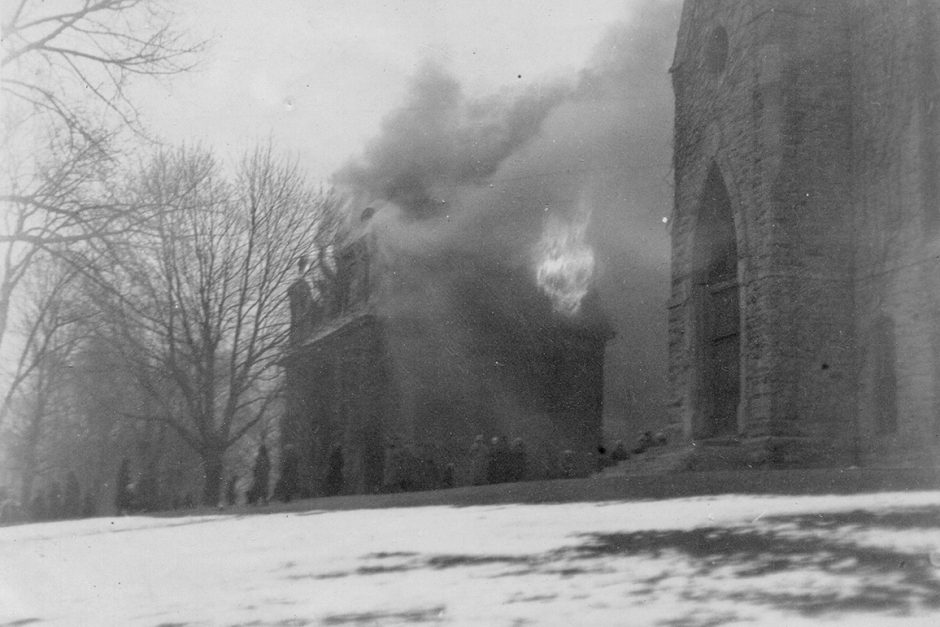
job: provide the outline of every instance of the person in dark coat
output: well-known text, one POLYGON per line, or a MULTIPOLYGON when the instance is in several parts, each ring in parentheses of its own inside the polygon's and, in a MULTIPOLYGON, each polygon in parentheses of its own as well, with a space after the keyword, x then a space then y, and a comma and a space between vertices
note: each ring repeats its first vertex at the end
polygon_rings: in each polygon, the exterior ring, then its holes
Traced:
POLYGON ((335 496, 342 492, 344 480, 343 473, 344 460, 343 455, 342 448, 337 445, 331 451, 328 464, 328 470, 325 487, 327 496, 335 496))
POLYGON ((560 457, 560 466, 561 476, 564 478, 570 478, 574 477, 575 469, 575 454, 571 449, 562 450, 560 457))
POLYGON ((624 461, 628 459, 629 455, 622 440, 617 440, 615 444, 614 448, 611 454, 611 458, 612 462, 617 463, 624 461))
POLYGON ((383 464, 383 492, 393 493, 401 490, 400 480, 400 439, 396 437, 390 440, 385 449, 383 464))
POLYGON ((637 446, 633 450, 633 454, 641 454, 654 445, 654 439, 652 433, 649 431, 645 431, 637 441, 637 446))
POLYGON ((410 445, 399 446, 395 458, 396 491, 405 492, 416 491, 419 487, 419 481, 420 467, 417 456, 410 445))
POLYGON ((471 485, 486 485, 488 476, 489 451, 483 435, 477 435, 474 440, 469 453, 470 465, 470 474, 469 481, 471 485))
POLYGON ((595 472, 601 472, 608 466, 612 464, 609 456, 609 452, 602 442, 596 447, 595 464, 595 472))
POLYGON ((441 484, 441 488, 448 489, 455 487, 455 475, 456 473, 454 463, 447 463, 442 473, 441 484))
POLYGON ((429 443, 422 443, 418 446, 417 463, 417 489, 422 490, 430 490, 439 488, 441 483, 440 471, 436 461, 434 448, 429 443))
POLYGON ((252 473, 252 484, 247 495, 247 501, 249 505, 260 504, 266 504, 268 500, 269 483, 271 464, 266 446, 262 441, 258 451, 252 473))
POLYGON ((508 439, 504 436, 501 436, 492 438, 490 452, 490 461, 487 474, 488 483, 492 484, 505 482, 508 478, 510 450, 509 451, 508 439))
POLYGON ((229 479, 226 484, 225 491, 225 502, 230 507, 236 505, 237 501, 237 494, 236 489, 237 481, 237 477, 233 475, 229 479))
POLYGON ((526 472, 526 451, 524 441, 520 436, 514 439, 510 448, 508 480, 515 482, 521 481, 525 478, 526 472))
POLYGON ((294 498, 298 496, 300 491, 300 478, 299 457, 295 447, 290 444, 284 447, 280 475, 274 491, 274 498, 283 502, 289 502, 294 498))
POLYGON ((126 458, 123 458, 120 463, 116 483, 115 508, 118 515, 125 515, 133 510, 133 496, 130 461, 126 458))

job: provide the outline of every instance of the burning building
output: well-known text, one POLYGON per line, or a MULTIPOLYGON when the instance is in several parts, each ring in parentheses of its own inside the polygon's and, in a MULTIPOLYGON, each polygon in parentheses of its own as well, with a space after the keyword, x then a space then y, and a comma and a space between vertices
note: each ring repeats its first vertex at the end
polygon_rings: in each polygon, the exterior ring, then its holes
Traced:
POLYGON ((382 236, 383 213, 367 208, 349 229, 337 256, 336 297, 321 304, 302 274, 291 288, 291 345, 283 361, 287 380, 287 406, 282 428, 282 447, 297 460, 303 493, 374 492, 382 488, 390 448, 408 448, 442 469, 452 466, 458 484, 469 482, 471 446, 476 436, 521 438, 527 450, 527 478, 546 477, 559 473, 559 460, 565 450, 574 451, 575 472, 586 473, 602 434, 603 374, 604 348, 612 333, 589 287, 593 258, 580 240, 577 224, 547 223, 544 238, 533 248, 533 263, 528 267, 513 266, 469 251, 409 252, 390 246, 382 236), (334 483, 341 462, 342 489, 334 483))

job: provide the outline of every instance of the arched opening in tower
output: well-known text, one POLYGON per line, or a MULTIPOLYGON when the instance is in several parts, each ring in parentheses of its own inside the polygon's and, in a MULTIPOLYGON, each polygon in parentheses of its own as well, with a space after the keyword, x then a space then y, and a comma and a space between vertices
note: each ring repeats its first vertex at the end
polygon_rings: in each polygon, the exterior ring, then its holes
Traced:
POLYGON ((700 203, 695 236, 694 267, 697 305, 699 390, 693 434, 697 438, 709 438, 735 434, 737 430, 737 415, 740 398, 740 317, 737 269, 738 254, 735 227, 730 199, 719 169, 714 164, 710 170, 700 203))

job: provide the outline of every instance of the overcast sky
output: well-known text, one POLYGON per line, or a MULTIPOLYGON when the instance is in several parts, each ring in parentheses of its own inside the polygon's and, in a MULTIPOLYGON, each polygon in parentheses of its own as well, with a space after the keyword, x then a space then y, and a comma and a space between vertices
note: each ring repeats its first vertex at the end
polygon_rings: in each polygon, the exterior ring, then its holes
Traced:
POLYGON ((177 4, 178 23, 194 40, 205 40, 210 44, 195 72, 139 88, 144 115, 155 132, 172 142, 200 140, 226 154, 235 154, 256 140, 271 137, 277 145, 299 157, 314 178, 326 179, 341 165, 361 151, 366 141, 378 133, 381 120, 405 98, 408 81, 423 61, 437 61, 457 78, 468 95, 482 96, 524 83, 546 82, 575 74, 584 66, 608 28, 614 23, 631 20, 638 3, 627 0, 462 0, 446 2, 429 0, 270 0, 202 0, 177 4))

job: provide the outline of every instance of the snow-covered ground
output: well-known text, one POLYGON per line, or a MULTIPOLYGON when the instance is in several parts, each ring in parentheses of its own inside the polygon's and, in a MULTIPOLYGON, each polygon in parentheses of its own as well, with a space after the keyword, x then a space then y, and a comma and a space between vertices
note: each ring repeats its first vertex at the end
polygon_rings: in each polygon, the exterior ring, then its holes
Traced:
POLYGON ((0 529, 0 625, 383 625, 416 623, 498 625, 709 625, 759 622, 781 626, 835 621, 847 624, 940 624, 940 492, 897 492, 848 496, 720 496, 651 501, 457 507, 426 507, 175 518, 130 517, 27 525, 0 529))

